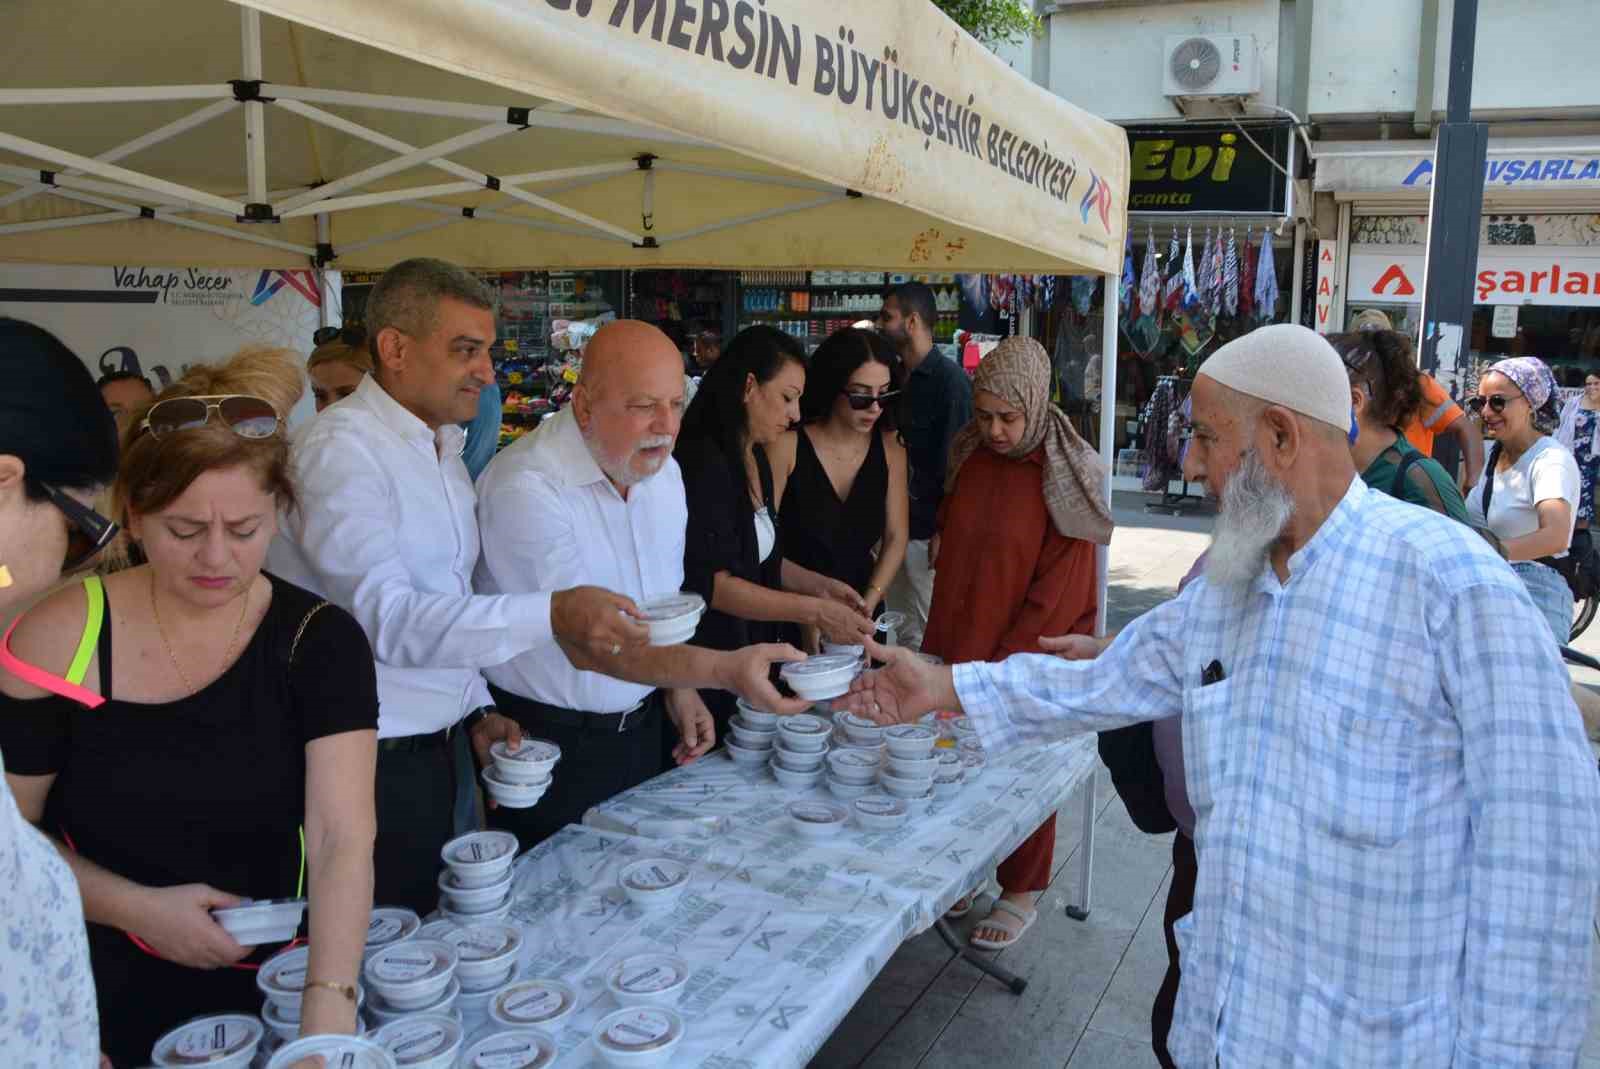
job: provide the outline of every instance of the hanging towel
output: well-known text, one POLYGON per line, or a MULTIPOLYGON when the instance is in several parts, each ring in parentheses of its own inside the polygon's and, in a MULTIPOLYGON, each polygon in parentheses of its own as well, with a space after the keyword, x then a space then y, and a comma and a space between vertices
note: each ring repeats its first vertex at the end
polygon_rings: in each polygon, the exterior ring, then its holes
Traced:
POLYGON ((1236 316, 1239 310, 1240 270, 1235 230, 1229 228, 1223 263, 1223 312, 1231 317, 1236 316))
POLYGON ((1242 322, 1248 323, 1255 307, 1253 298, 1255 279, 1255 253, 1252 243, 1253 227, 1247 227, 1247 233, 1240 250, 1240 267, 1238 316, 1242 322))
POLYGON ((1160 290, 1160 280, 1156 249, 1156 244, 1152 229, 1147 227, 1146 251, 1139 283, 1139 311, 1142 316, 1152 316, 1157 312, 1160 290))
POLYGON ((1254 295, 1257 319, 1263 323, 1275 321, 1276 307, 1279 294, 1274 261, 1274 256, 1270 230, 1264 229, 1261 241, 1254 295))
POLYGON ((1182 305, 1184 310, 1192 312, 1199 307, 1201 300, 1196 272, 1192 236, 1192 227, 1188 227, 1186 234, 1186 238, 1182 269, 1182 305))

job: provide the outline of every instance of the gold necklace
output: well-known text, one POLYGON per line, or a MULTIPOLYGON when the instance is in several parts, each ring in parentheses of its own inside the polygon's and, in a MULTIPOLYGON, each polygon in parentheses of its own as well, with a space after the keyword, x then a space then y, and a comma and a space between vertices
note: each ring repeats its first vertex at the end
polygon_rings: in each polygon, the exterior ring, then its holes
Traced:
MULTIPOLYGON (((156 598, 154 574, 151 570, 150 594, 153 616, 162 642, 176 673, 185 686, 185 693, 192 695, 198 691, 182 667, 166 634, 160 618, 158 603, 156 598)), ((231 638, 223 659, 224 666, 230 663, 234 649, 237 643, 248 608, 250 589, 247 586, 243 599, 243 604, 231 638)))

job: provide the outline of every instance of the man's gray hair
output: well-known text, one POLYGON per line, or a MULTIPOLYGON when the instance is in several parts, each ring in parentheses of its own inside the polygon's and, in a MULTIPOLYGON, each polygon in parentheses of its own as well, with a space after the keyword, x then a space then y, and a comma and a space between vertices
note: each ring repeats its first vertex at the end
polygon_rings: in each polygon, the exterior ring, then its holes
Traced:
POLYGON ((455 299, 476 308, 493 310, 493 297, 488 287, 472 273, 457 265, 439 259, 415 258, 394 265, 384 272, 369 294, 365 315, 368 338, 375 364, 378 360, 377 337, 382 330, 393 327, 413 337, 424 337, 437 327, 439 301, 446 298, 455 299))

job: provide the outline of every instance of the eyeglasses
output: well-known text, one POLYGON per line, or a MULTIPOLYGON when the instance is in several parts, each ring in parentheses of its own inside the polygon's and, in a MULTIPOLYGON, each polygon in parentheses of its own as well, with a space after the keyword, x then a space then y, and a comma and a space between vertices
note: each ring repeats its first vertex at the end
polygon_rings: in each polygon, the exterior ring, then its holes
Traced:
POLYGON ((1502 414, 1509 403, 1517 399, 1503 395, 1496 394, 1488 397, 1476 396, 1469 398, 1466 403, 1469 410, 1475 415, 1480 415, 1486 405, 1495 414, 1502 414))
POLYGON ((884 408, 890 400, 899 396, 902 391, 896 390, 874 395, 870 394, 860 394, 847 391, 843 391, 843 395, 846 399, 851 409, 855 411, 866 411, 876 404, 884 408))
POLYGON ((149 411, 140 428, 158 439, 175 432, 202 427, 210 421, 212 412, 216 412, 223 425, 240 437, 253 440, 262 440, 275 436, 281 425, 281 418, 270 403, 260 398, 247 395, 208 395, 172 398, 157 402, 149 411))
POLYGON ((110 544, 119 532, 118 525, 56 487, 43 483, 39 483, 51 503, 65 515, 71 525, 68 534, 68 543, 62 566, 64 574, 76 571, 110 544))
POLYGON ((328 326, 317 329, 312 335, 313 345, 320 346, 337 339, 352 347, 361 347, 367 344, 367 332, 365 326, 361 324, 340 326, 328 326))

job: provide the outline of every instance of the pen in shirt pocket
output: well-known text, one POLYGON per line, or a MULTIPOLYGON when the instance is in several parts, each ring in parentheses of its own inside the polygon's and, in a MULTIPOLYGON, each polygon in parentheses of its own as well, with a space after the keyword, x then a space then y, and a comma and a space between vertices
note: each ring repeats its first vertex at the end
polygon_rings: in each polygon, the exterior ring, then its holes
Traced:
POLYGON ((1220 660, 1213 659, 1202 671, 1201 682, 1201 687, 1208 686, 1223 681, 1226 676, 1220 660))

